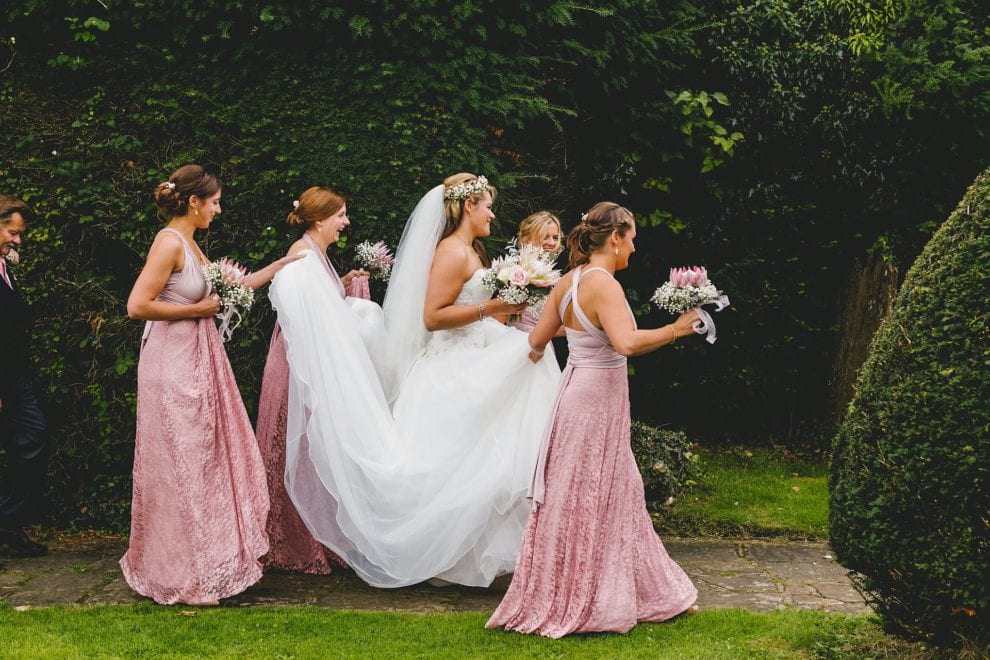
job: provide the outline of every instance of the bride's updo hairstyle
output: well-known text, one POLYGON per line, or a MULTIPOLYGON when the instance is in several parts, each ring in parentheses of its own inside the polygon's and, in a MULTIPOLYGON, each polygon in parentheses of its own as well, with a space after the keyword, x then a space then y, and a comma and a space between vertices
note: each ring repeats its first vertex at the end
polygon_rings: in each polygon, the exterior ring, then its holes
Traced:
POLYGON ((286 219, 287 224, 296 229, 302 234, 314 223, 325 219, 337 213, 347 201, 342 195, 327 187, 314 186, 309 188, 301 195, 299 199, 293 202, 294 209, 290 211, 286 219))
MULTIPOLYGON (((464 201, 469 198, 475 203, 480 202, 485 192, 490 193, 493 202, 497 193, 496 189, 486 182, 488 180, 471 173, 459 173, 447 177, 444 181, 444 207, 446 224, 440 240, 451 235, 458 227, 463 217, 464 207, 464 201), (451 192, 456 193, 450 196, 451 192), (480 180, 483 184, 479 185, 480 180)), ((490 266, 491 261, 483 244, 480 240, 476 239, 471 244, 485 266, 490 266)))
POLYGON ((569 258, 568 270, 589 262, 590 255, 605 245, 613 231, 618 231, 620 236, 624 236, 633 225, 634 216, 628 209, 612 202, 599 202, 592 207, 582 218, 580 223, 569 232, 567 239, 569 258))
POLYGON ((214 195, 222 189, 217 170, 194 164, 187 164, 177 169, 168 179, 157 186, 154 193, 154 200, 159 217, 166 221, 176 216, 183 216, 187 214, 189 209, 188 203, 190 197, 194 195, 202 199, 206 199, 214 195))

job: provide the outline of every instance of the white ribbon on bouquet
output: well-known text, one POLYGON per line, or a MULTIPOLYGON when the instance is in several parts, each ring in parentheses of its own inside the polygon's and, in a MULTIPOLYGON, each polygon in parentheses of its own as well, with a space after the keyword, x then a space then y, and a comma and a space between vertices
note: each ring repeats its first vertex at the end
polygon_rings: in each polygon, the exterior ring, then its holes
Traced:
MULTIPOLYGON (((695 308, 699 316, 699 320, 692 325, 695 332, 700 335, 705 335, 705 339, 712 345, 716 342, 717 337, 715 325, 712 317, 710 313, 700 307, 695 308)), ((719 312, 730 304, 727 295, 722 295, 713 303, 716 307, 715 312, 719 312)))
POLYGON ((233 333, 242 321, 242 317, 233 306, 228 306, 224 309, 215 315, 221 321, 219 329, 222 341, 225 343, 229 341, 233 333))

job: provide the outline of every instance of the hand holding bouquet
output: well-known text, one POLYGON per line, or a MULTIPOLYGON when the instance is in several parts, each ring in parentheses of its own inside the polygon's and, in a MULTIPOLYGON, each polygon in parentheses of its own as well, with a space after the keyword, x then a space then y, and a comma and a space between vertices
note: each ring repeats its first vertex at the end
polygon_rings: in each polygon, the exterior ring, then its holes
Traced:
POLYGON ((222 340, 226 343, 230 339, 234 330, 240 325, 242 318, 252 306, 254 301, 254 291, 244 282, 249 272, 233 260, 224 258, 203 266, 203 270, 206 281, 213 291, 220 299, 221 308, 217 316, 221 321, 220 331, 222 340))
POLYGON ((373 279, 388 281, 394 261, 394 257, 384 242, 380 241, 373 244, 368 241, 364 241, 356 246, 355 250, 358 262, 362 268, 368 271, 373 279))
POLYGON ((663 283, 654 293, 651 299, 658 307, 674 314, 680 314, 692 309, 697 309, 700 320, 694 327, 696 333, 706 335, 706 340, 710 343, 716 343, 716 333, 714 323, 710 314, 701 308, 703 305, 716 304, 716 313, 729 305, 729 300, 708 278, 707 270, 703 267, 690 267, 671 268, 668 281, 663 283))
POLYGON ((551 253, 537 246, 527 245, 517 249, 514 245, 510 244, 506 255, 495 259, 483 276, 483 283, 496 296, 507 303, 516 305, 526 303, 532 305, 541 305, 561 276, 551 253))

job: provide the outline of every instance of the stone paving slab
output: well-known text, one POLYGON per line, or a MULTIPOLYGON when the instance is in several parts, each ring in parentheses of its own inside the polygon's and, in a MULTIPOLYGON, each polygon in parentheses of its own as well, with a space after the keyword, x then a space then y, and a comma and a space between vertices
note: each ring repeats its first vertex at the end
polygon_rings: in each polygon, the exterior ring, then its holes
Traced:
MULTIPOLYGON (((776 543, 752 541, 669 539, 665 543, 670 555, 684 567, 699 589, 698 605, 703 609, 738 607, 760 612, 781 609, 810 609, 849 613, 869 611, 860 594, 853 587, 845 569, 836 563, 827 545, 820 543, 776 543)), ((280 606, 306 604, 336 609, 425 612, 493 611, 510 583, 509 575, 498 578, 490 588, 436 587, 425 584, 392 590, 376 589, 365 584, 350 571, 341 569, 327 576, 272 572, 245 592, 222 602, 224 606, 280 606)), ((0 559, 0 601, 17 606, 40 606, 56 604, 130 604, 145 601, 125 584, 117 562, 125 547, 119 542, 105 542, 68 550, 54 550, 49 556, 35 559, 0 559)))

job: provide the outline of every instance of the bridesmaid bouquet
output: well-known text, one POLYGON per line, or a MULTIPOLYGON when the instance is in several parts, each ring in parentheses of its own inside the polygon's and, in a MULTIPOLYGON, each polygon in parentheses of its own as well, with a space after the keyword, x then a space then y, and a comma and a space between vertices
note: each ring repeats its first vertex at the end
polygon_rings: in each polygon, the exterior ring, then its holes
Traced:
POLYGON ((380 241, 373 244, 368 241, 364 241, 356 246, 355 251, 359 265, 370 273, 373 279, 388 281, 394 262, 394 257, 384 242, 380 241))
POLYGON ((506 255, 495 259, 490 267, 484 273, 482 282, 497 297, 510 304, 527 303, 531 305, 541 304, 561 277, 561 273, 556 267, 553 254, 537 246, 525 245, 518 249, 514 244, 510 244, 506 255))
POLYGON ((230 339, 234 330, 240 325, 242 318, 252 306, 254 301, 254 291, 244 282, 248 274, 248 270, 231 259, 224 258, 203 266, 204 275, 213 292, 220 296, 221 308, 217 316, 221 321, 220 331, 222 340, 226 343, 230 339))
POLYGON ((701 308, 704 305, 715 304, 717 313, 729 305, 729 299, 709 279, 705 267, 691 267, 671 268, 668 281, 664 282, 654 293, 651 299, 658 307, 674 314, 680 314, 695 308, 700 316, 700 321, 693 326, 696 333, 706 335, 706 340, 713 344, 716 340, 716 333, 714 323, 710 314, 701 308))

